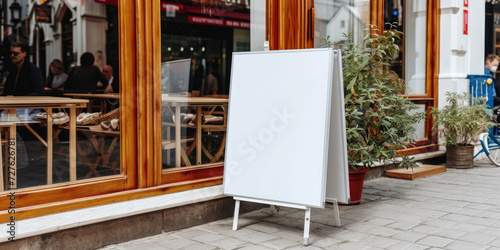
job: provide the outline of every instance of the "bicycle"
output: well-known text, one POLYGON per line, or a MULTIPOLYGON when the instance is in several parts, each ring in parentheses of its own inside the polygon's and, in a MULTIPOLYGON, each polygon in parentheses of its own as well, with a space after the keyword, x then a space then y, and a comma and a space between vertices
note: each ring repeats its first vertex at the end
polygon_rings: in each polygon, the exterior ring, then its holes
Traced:
POLYGON ((495 135, 490 131, 486 132, 488 133, 483 133, 479 136, 482 149, 473 157, 475 158, 480 154, 484 152, 490 160, 496 167, 500 167, 500 137, 499 135, 495 135))
POLYGON ((493 107, 494 110, 488 109, 491 115, 491 118, 495 125, 494 127, 489 129, 488 132, 482 133, 479 136, 480 143, 482 148, 474 155, 474 159, 479 155, 484 152, 492 163, 497 167, 500 167, 500 134, 499 136, 500 123, 496 123, 500 118, 500 107, 494 107, 493 96, 494 87, 493 82, 490 75, 467 75, 470 79, 469 93, 471 94, 471 104, 474 105, 472 100, 475 98, 485 98, 485 104, 489 107, 493 107))
POLYGON ((494 107, 493 114, 497 114, 491 116, 494 123, 494 126, 487 131, 489 132, 482 133, 478 136, 481 144, 482 149, 478 151, 479 152, 474 155, 474 159, 479 155, 484 152, 490 160, 496 167, 500 167, 500 134, 499 136, 500 123, 497 122, 500 118, 500 107, 494 107))

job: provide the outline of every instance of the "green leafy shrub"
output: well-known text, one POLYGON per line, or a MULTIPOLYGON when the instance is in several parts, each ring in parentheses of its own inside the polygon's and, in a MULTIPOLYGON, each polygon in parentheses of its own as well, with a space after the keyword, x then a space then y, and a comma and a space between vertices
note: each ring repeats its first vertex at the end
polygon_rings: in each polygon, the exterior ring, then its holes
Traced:
MULTIPOLYGON (((425 116, 425 111, 418 111, 418 106, 400 95, 405 95, 405 82, 394 72, 388 69, 389 62, 393 54, 398 53, 399 47, 394 43, 395 39, 400 39, 398 30, 385 30, 382 35, 370 34, 364 39, 364 50, 360 44, 354 44, 350 42, 350 35, 344 35, 348 41, 343 50, 343 73, 345 104, 346 131, 348 150, 348 161, 350 169, 367 169, 379 161, 386 163, 397 163, 401 166, 413 167, 415 163, 407 156, 398 157, 400 151, 409 148, 414 141, 411 137, 415 130, 414 125, 421 121, 425 116)), ((327 36, 326 40, 329 46, 333 45, 327 36)))
POLYGON ((434 108, 430 111, 434 119, 433 131, 440 132, 445 137, 446 145, 451 147, 473 145, 478 139, 479 134, 484 131, 493 126, 490 115, 485 111, 488 109, 485 103, 485 100, 480 98, 476 99, 474 105, 468 105, 469 101, 468 93, 464 93, 446 92, 447 97, 446 100, 448 104, 440 110, 438 108, 434 108))

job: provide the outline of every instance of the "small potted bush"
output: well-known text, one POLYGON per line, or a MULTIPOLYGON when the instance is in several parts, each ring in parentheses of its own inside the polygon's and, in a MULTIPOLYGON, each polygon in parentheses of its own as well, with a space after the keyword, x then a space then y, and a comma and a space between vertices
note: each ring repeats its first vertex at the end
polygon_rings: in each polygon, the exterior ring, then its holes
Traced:
MULTIPOLYGON (((367 171, 378 162, 388 164, 396 164, 407 167, 413 167, 415 163, 407 156, 399 155, 400 151, 408 148, 414 141, 411 136, 415 130, 414 125, 421 121, 425 116, 425 112, 418 110, 418 106, 400 95, 405 94, 405 82, 394 72, 390 70, 388 66, 392 55, 397 54, 400 48, 394 43, 395 39, 400 39, 398 31, 393 29, 384 31, 382 35, 370 34, 364 39, 364 49, 360 44, 346 43, 343 53, 343 73, 345 104, 346 131, 351 197, 351 204, 360 203, 363 183, 367 171)), ((329 41, 327 36, 328 46, 334 46, 329 41)), ((351 36, 346 36, 348 41, 351 36)))
POLYGON ((447 167, 454 168, 473 168, 474 143, 478 141, 479 134, 484 131, 493 126, 491 119, 491 115, 486 112, 488 108, 485 104, 484 98, 478 98, 474 100, 474 105, 469 105, 469 97, 467 93, 446 92, 447 97, 446 100, 448 104, 443 109, 434 108, 430 111, 434 119, 434 123, 433 130, 440 133, 445 139, 447 157, 447 167))

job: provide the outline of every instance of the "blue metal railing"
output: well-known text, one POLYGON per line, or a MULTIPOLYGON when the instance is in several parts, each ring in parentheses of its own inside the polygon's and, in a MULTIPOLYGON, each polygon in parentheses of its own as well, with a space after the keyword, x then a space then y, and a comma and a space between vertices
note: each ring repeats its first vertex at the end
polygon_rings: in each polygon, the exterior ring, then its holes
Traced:
MULTIPOLYGON (((486 105, 492 110, 494 106, 493 100, 494 86, 493 80, 491 75, 487 74, 485 75, 469 75, 467 76, 470 80, 469 88, 470 104, 473 104, 474 99, 483 97, 487 98, 486 101, 486 105), (488 79, 491 79, 490 83, 488 83, 488 79)), ((497 94, 500 95, 500 93, 497 94)))

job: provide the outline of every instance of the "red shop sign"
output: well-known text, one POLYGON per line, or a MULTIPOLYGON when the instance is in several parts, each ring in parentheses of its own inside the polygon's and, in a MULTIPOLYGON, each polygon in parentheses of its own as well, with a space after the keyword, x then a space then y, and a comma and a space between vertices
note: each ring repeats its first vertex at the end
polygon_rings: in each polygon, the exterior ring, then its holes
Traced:
POLYGON ((213 18, 200 16, 188 15, 188 18, 189 22, 199 24, 211 25, 216 26, 223 26, 235 28, 242 28, 249 29, 250 27, 250 23, 248 22, 232 20, 226 20, 217 18, 213 18))
POLYGON ((464 0, 464 7, 468 7, 468 3, 469 1, 468 0, 464 0))
POLYGON ((468 33, 468 10, 464 10, 463 15, 463 34, 467 35, 468 33))
MULTIPOLYGON (((103 4, 115 5, 116 7, 118 4, 118 0, 95 0, 95 2, 103 4)), ((83 5, 83 0, 82 3, 83 5)))

